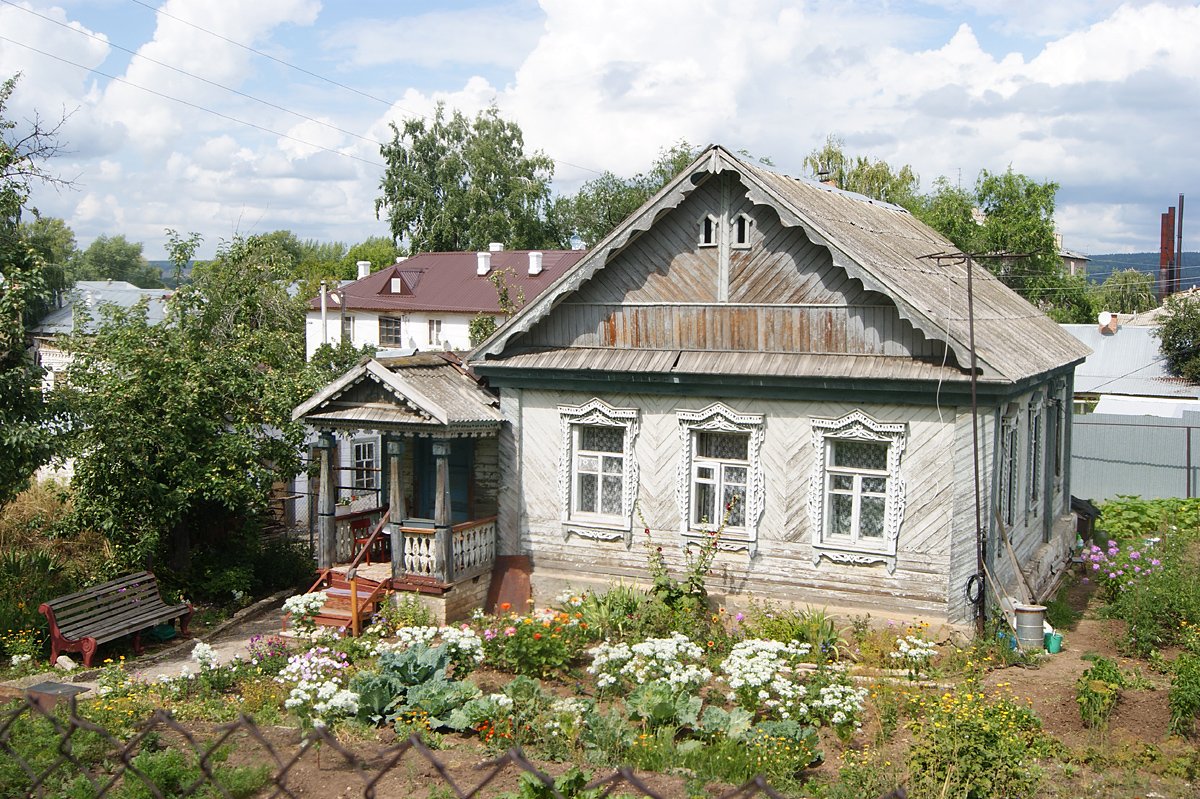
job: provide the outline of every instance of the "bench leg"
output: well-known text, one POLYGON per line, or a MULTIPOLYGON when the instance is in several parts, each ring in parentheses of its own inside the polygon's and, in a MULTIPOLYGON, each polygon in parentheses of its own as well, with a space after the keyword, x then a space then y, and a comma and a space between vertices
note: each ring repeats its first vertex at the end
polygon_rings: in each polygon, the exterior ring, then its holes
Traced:
POLYGON ((135 654, 140 655, 144 652, 144 647, 141 640, 141 631, 139 630, 133 634, 133 646, 135 654))
POLYGON ((189 637, 189 626, 194 610, 191 608, 179 618, 180 625, 180 629, 182 637, 189 637))
POLYGON ((94 657, 98 648, 98 644, 94 638, 85 638, 81 640, 81 651, 83 658, 85 668, 91 668, 94 657))

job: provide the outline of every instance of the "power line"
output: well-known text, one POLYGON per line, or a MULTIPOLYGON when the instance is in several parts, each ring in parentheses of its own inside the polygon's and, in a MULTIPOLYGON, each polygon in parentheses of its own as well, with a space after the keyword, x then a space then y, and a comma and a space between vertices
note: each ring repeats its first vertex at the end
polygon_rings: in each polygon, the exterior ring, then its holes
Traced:
MULTIPOLYGON (((249 52, 316 79, 397 110, 406 115, 432 121, 433 118, 425 114, 398 106, 386 100, 302 67, 222 35, 200 25, 169 13, 160 8, 156 8, 143 0, 132 0, 130 1, 149 10, 221 40, 249 52)), ((603 171, 551 157, 554 163, 603 176, 603 171)))
POLYGON ((105 38, 44 15, 32 9, 23 7, 10 0, 0 0, 4 4, 25 12, 78 34, 85 36, 131 55, 135 58, 141 59, 223 90, 308 121, 313 122, 348 136, 382 147, 383 143, 279 105, 211 80, 113 43, 105 38))
POLYGON ((229 115, 201 105, 148 88, 124 79, 87 66, 1 35, 0 40, 29 50, 70 65, 154 95, 224 119, 239 124, 310 147, 347 158, 378 168, 386 168, 385 164, 367 159, 339 150, 327 147, 311 142, 244 120, 229 115))

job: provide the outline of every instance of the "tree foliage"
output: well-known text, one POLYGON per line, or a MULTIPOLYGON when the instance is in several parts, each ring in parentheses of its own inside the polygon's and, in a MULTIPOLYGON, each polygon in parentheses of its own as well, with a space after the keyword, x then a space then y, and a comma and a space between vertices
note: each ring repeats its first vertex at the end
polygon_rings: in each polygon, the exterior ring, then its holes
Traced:
POLYGON ((838 188, 907 207, 918 197, 919 177, 907 163, 896 171, 884 161, 863 156, 850 156, 846 154, 844 140, 830 133, 821 148, 813 150, 804 160, 804 165, 817 179, 832 181, 838 188))
POLYGON ((1155 334, 1160 338, 1160 348, 1172 372, 1194 383, 1200 383, 1200 296, 1193 292, 1174 294, 1166 300, 1164 313, 1155 334))
POLYGON ((649 170, 629 178, 623 178, 609 171, 583 184, 575 195, 557 198, 552 214, 558 229, 566 232, 568 238, 577 237, 585 247, 592 247, 670 181, 698 156, 699 149, 682 140, 672 146, 661 150, 649 170))
POLYGON ((126 281, 140 288, 163 288, 162 273, 144 258, 142 243, 129 241, 124 235, 101 235, 73 259, 68 269, 68 276, 71 282, 81 281, 126 281))
POLYGON ((0 507, 9 501, 27 485, 30 474, 50 457, 50 442, 45 426, 49 411, 41 390, 42 370, 37 366, 28 347, 28 326, 47 302, 46 263, 29 240, 21 215, 27 209, 30 187, 37 182, 63 183, 46 170, 46 161, 58 152, 57 126, 46 126, 36 118, 20 133, 15 123, 5 117, 5 108, 20 76, 15 76, 0 83, 0 507))
POLYGON ((337 276, 342 279, 352 279, 357 277, 357 261, 371 261, 373 272, 394 263, 401 253, 392 239, 384 236, 375 236, 353 245, 341 260, 337 276))
POLYGON ((75 357, 62 395, 71 413, 69 444, 77 460, 73 484, 79 523, 101 531, 112 542, 116 561, 124 567, 144 566, 165 555, 172 568, 185 573, 193 547, 219 548, 264 509, 273 482, 298 473, 302 427, 289 419, 292 408, 327 377, 304 367, 303 302, 287 294, 291 258, 277 241, 260 237, 234 240, 222 246, 213 261, 195 266, 191 282, 174 295, 164 322, 150 325, 144 305, 130 309, 104 308, 95 334, 71 336, 64 344, 75 357))
POLYGON ((469 121, 459 110, 447 115, 444 104, 439 103, 432 121, 416 117, 405 122, 402 130, 392 123, 393 140, 380 148, 387 165, 380 187, 383 194, 376 200, 376 215, 386 213, 393 238, 413 252, 485 250, 490 242, 501 242, 511 249, 540 249, 556 246, 561 239, 548 218, 553 161, 542 153, 526 154, 520 126, 502 118, 494 105, 469 121))
POLYGON ((1113 271, 1099 287, 1097 305, 1098 309, 1127 314, 1142 313, 1158 306, 1155 294, 1155 284, 1153 276, 1135 269, 1113 271))

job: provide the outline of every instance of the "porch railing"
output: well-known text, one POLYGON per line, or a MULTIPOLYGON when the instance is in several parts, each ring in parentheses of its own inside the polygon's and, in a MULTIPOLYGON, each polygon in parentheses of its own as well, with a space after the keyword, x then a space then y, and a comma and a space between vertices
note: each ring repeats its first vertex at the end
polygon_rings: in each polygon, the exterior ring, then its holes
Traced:
POLYGON ((350 561, 359 553, 354 541, 355 536, 352 527, 353 522, 364 519, 369 520, 369 527, 374 528, 383 518, 387 511, 388 505, 379 506, 336 515, 335 520, 336 563, 345 563, 350 561))
POLYGON ((406 574, 434 579, 446 583, 468 579, 491 571, 495 560, 496 516, 455 524, 450 530, 449 564, 444 563, 446 548, 433 527, 401 527, 399 531, 403 537, 402 568, 406 574))

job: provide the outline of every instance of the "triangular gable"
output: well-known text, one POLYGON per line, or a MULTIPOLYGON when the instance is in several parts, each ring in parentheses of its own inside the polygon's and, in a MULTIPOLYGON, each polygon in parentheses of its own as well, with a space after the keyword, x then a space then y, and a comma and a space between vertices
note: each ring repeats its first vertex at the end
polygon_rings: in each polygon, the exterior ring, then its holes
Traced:
POLYGON ((449 424, 449 414, 439 405, 399 375, 373 359, 365 359, 293 410, 292 419, 298 421, 321 408, 339 400, 364 380, 372 380, 394 396, 398 404, 411 409, 432 422, 443 425, 449 424))
POLYGON ((471 353, 471 360, 500 356, 512 340, 526 333, 603 268, 638 235, 649 230, 668 212, 680 206, 695 190, 701 176, 736 171, 753 203, 771 207, 786 225, 801 228, 812 241, 830 251, 834 264, 866 289, 884 296, 895 306, 898 315, 928 339, 946 343, 960 364, 970 364, 969 330, 966 321, 966 277, 968 268, 976 284, 976 327, 983 330, 985 340, 975 349, 982 376, 1014 381, 1077 361, 1087 353, 1062 337, 1056 325, 985 271, 965 259, 932 260, 935 254, 956 252, 952 244, 898 207, 822 187, 815 187, 743 162, 721 147, 714 144, 657 194, 601 241, 581 261, 471 353), (1028 349, 1029 338, 1045 339, 1050 345, 1024 359, 1007 354, 1013 349, 1028 349), (937 283, 937 297, 921 281, 937 283), (1023 340, 1026 346, 1011 346, 1023 340))

